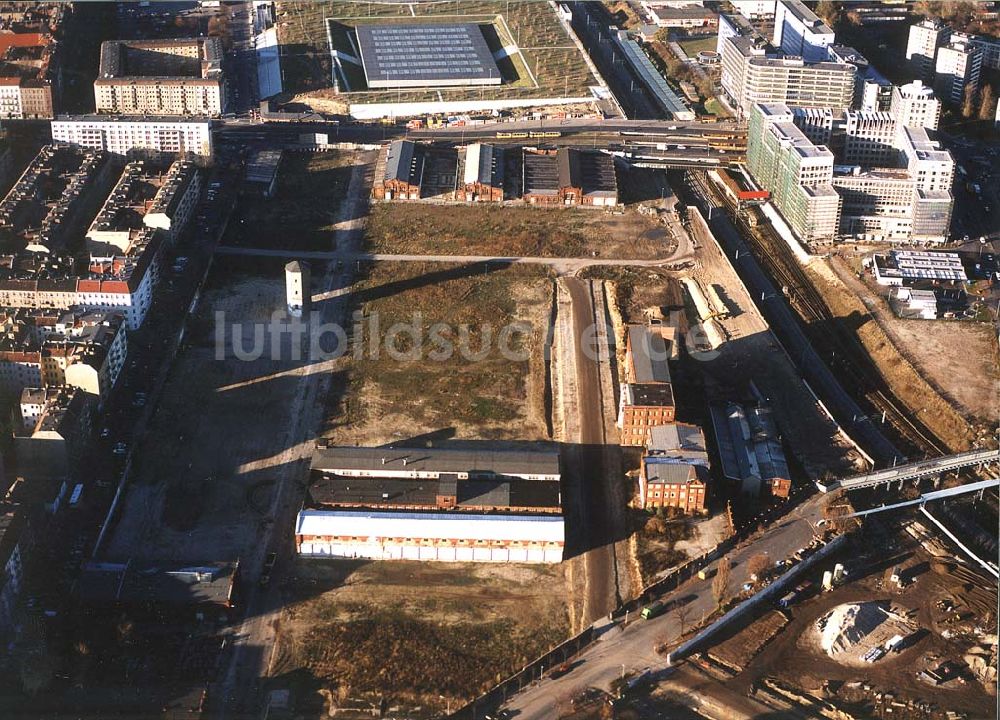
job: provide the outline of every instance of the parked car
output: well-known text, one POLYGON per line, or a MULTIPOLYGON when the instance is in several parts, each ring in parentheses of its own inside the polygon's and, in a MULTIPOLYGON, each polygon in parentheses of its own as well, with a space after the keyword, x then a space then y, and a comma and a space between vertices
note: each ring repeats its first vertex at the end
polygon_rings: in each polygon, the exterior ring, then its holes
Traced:
POLYGON ((123 442, 119 442, 114 445, 113 449, 113 453, 117 455, 124 455, 127 451, 127 444, 123 442))

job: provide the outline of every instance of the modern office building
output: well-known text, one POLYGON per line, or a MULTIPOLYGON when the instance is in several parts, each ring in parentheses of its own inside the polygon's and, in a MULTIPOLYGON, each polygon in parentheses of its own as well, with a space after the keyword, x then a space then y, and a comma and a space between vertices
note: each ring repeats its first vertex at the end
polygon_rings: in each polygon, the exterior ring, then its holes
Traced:
POLYGON ((874 68, 864 56, 853 47, 841 45, 830 45, 827 49, 830 62, 834 62, 854 65, 856 69, 856 75, 855 94, 853 108, 865 111, 883 111, 889 109, 892 86, 890 82, 874 68))
POLYGON ((128 157, 155 157, 166 156, 189 157, 199 162, 207 162, 212 159, 213 147, 210 121, 206 118, 167 116, 155 117, 114 116, 104 115, 80 115, 76 116, 61 116, 51 122, 52 141, 100 149, 112 154, 128 157))
POLYGON ((982 53, 968 41, 958 40, 938 49, 935 67, 935 90, 940 98, 954 105, 961 105, 967 86, 978 90, 982 65, 982 53))
POLYGON ((102 43, 99 74, 94 83, 96 112, 126 115, 199 115, 216 116, 225 112, 226 90, 222 70, 223 49, 220 39, 215 37, 200 38, 108 41, 102 43))
POLYGON ((883 167, 892 165, 898 152, 894 146, 896 123, 890 112, 876 112, 852 111, 845 113, 843 152, 838 159, 841 163, 871 167, 883 167))
POLYGON ((826 146, 813 144, 795 124, 793 112, 785 105, 755 104, 750 113, 748 135, 747 166, 756 183, 771 193, 773 203, 797 236, 805 242, 832 242, 837 236, 841 199, 831 184, 834 162, 834 155, 826 146))
POLYGON ((949 151, 943 149, 938 141, 931 139, 925 128, 900 126, 897 130, 896 144, 901 153, 901 162, 913 176, 919 188, 926 191, 951 191, 954 184, 955 162, 949 151))
POLYGON ((922 79, 926 81, 933 79, 935 72, 935 64, 939 47, 948 41, 951 35, 951 29, 937 19, 926 19, 911 26, 909 32, 905 56, 913 71, 922 79))
POLYGON ((798 107, 847 109, 853 106, 857 71, 854 65, 846 63, 820 62, 807 62, 797 57, 778 57, 768 56, 766 48, 760 41, 748 36, 731 36, 723 43, 721 85, 733 102, 741 116, 747 116, 753 104, 786 104, 798 107))
POLYGON ((834 31, 799 0, 778 0, 775 6, 774 30, 772 44, 787 55, 797 56, 807 61, 824 61, 827 57, 826 47, 835 42, 834 31))
POLYGON ((865 241, 894 242, 912 242, 922 244, 942 243, 947 239, 950 222, 951 194, 943 191, 924 191, 917 187, 917 182, 907 170, 890 168, 870 168, 837 166, 832 183, 842 199, 840 236, 865 241))
POLYGON ((893 86, 890 113, 895 119, 898 125, 908 127, 921 127, 932 130, 937 129, 941 110, 940 102, 935 96, 932 88, 923 84, 919 79, 901 86, 893 86))

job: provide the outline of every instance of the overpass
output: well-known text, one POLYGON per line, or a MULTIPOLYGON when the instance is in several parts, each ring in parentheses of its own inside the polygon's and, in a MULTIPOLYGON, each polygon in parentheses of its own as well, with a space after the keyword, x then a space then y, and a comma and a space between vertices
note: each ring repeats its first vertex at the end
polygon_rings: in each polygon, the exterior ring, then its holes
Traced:
POLYGON ((839 488, 852 490, 880 485, 919 479, 976 465, 1000 462, 1000 449, 976 450, 896 466, 892 468, 846 478, 828 484, 816 483, 820 490, 826 492, 839 488))

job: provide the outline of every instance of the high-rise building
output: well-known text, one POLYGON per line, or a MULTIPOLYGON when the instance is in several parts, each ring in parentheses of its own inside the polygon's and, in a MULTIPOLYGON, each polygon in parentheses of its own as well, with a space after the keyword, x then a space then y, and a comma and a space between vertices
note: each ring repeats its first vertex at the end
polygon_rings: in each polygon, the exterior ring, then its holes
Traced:
POLYGON ((774 33, 772 43, 787 55, 799 56, 808 61, 824 61, 827 57, 826 47, 835 43, 834 31, 799 0, 778 0, 775 7, 774 33))
POLYGON ((806 62, 799 58, 786 57, 782 58, 752 57, 747 64, 747 72, 740 104, 743 112, 748 114, 753 104, 785 104, 801 107, 844 109, 851 107, 854 98, 856 69, 853 65, 827 62, 806 62))
POLYGON ((928 81, 933 78, 938 48, 949 40, 952 31, 938 19, 926 19, 911 26, 908 37, 906 52, 906 59, 910 64, 913 71, 921 78, 928 81))
POLYGON ((796 235, 805 242, 831 242, 837 237, 841 198, 831 185, 834 161, 833 153, 825 146, 813 144, 795 124, 792 111, 785 105, 755 104, 749 114, 747 166, 757 184, 771 192, 773 203, 796 235))
POLYGON ((901 86, 893 87, 890 112, 895 119, 898 125, 909 127, 922 127, 933 130, 937 128, 940 115, 940 102, 934 95, 932 88, 925 85, 918 80, 901 86))
POLYGON ((876 70, 862 54, 853 47, 842 45, 831 45, 827 48, 829 61, 854 65, 856 69, 856 76, 855 93, 853 107, 865 111, 880 111, 889 109, 892 84, 876 70))
POLYGON ((213 150, 210 121, 206 118, 190 118, 171 116, 159 117, 126 117, 102 115, 81 115, 77 116, 61 116, 51 123, 52 140, 99 149, 113 154, 125 156, 155 154, 184 156, 189 154, 200 161, 211 161, 213 150))
POLYGON ((843 153, 840 160, 847 164, 871 167, 880 167, 891 166, 897 153, 894 144, 896 123, 890 112, 846 112, 843 153))
POLYGON ((935 68, 935 90, 942 99, 955 105, 961 104, 967 87, 978 88, 982 63, 982 53, 966 41, 960 40, 939 48, 935 68))

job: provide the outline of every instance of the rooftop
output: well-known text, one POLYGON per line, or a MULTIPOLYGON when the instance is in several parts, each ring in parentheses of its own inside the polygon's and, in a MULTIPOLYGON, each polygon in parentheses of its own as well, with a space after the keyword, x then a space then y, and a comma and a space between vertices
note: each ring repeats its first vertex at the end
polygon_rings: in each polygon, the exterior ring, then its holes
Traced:
POLYGON ((416 512, 303 510, 298 514, 295 531, 297 535, 325 535, 372 538, 419 538, 449 540, 491 540, 564 543, 564 521, 561 516, 541 515, 516 515, 502 514, 484 515, 416 512))
POLYGON ((339 447, 316 448, 312 456, 311 469, 334 473, 349 471, 376 471, 380 473, 397 472, 401 475, 421 473, 467 473, 475 476, 505 475, 514 476, 537 475, 558 476, 560 472, 559 455, 558 451, 530 450, 480 450, 441 448, 339 447))
POLYGON ((827 25, 811 10, 799 0, 779 0, 782 5, 804 25, 811 28, 816 32, 827 33, 833 33, 833 30, 827 25))
POLYGON ((450 23, 446 24, 360 24, 355 29, 363 67, 369 88, 387 88, 409 86, 496 85, 502 83, 502 76, 479 25, 475 23, 450 23))
POLYGON ((652 427, 650 434, 650 439, 647 445, 647 455, 663 459, 685 460, 698 464, 708 464, 708 458, 704 433, 700 426, 683 423, 671 423, 652 427))
POLYGON ((158 82, 166 79, 201 80, 217 82, 222 70, 222 41, 215 37, 188 38, 144 40, 116 40, 106 41, 101 44, 99 75, 96 84, 117 79, 135 82, 158 82))
POLYGON ((659 329, 654 329, 647 325, 634 324, 628 326, 627 345, 629 368, 629 381, 635 383, 670 383, 671 379, 668 361, 671 355, 671 349, 659 329))
POLYGON ((668 383, 654 383, 650 384, 629 383, 624 386, 623 404, 629 406, 652 407, 670 407, 674 405, 672 386, 668 383))
POLYGON ((770 408, 763 406, 748 408, 733 402, 725 404, 713 404, 710 409, 720 457, 725 475, 731 479, 744 480, 755 477, 765 481, 776 478, 790 479, 790 474, 770 408))

